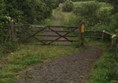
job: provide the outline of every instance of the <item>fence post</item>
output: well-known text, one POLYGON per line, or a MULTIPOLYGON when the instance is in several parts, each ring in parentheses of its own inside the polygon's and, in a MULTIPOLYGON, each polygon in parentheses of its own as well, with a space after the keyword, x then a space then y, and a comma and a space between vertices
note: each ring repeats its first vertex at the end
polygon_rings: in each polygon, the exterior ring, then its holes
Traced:
POLYGON ((114 39, 118 36, 114 34, 113 36, 112 34, 111 41, 111 47, 112 49, 115 43, 116 43, 116 39, 114 39))
POLYGON ((14 27, 14 23, 11 21, 10 20, 8 30, 9 36, 9 40, 12 41, 16 41, 16 31, 14 27))
POLYGON ((105 30, 103 30, 102 33, 102 38, 101 36, 102 42, 104 40, 105 30))
POLYGON ((79 30, 80 28, 80 34, 81 46, 84 46, 84 39, 85 27, 85 23, 82 21, 80 24, 79 30))

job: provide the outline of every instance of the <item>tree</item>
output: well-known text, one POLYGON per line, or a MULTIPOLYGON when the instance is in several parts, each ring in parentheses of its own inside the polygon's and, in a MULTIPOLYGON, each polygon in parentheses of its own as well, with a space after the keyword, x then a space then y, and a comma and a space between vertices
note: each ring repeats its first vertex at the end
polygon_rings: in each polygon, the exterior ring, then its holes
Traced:
POLYGON ((72 11, 74 6, 72 2, 73 1, 68 0, 64 2, 62 9, 64 12, 71 12, 72 11))
POLYGON ((59 3, 59 1, 57 0, 4 0, 5 5, 3 15, 4 13, 4 17, 5 16, 11 17, 14 21, 15 22, 20 23, 18 22, 23 23, 33 23, 40 22, 51 15, 52 9, 57 7, 59 3))
POLYGON ((118 0, 97 0, 99 1, 106 2, 112 4, 114 8, 114 13, 117 12, 118 12, 118 0))
POLYGON ((42 2, 44 2, 50 9, 54 9, 54 8, 58 7, 59 3, 59 0, 42 0, 42 2))
POLYGON ((85 3, 80 6, 76 7, 75 6, 74 13, 79 16, 80 15, 86 22, 88 26, 94 26, 98 21, 96 14, 99 8, 99 4, 95 2, 91 2, 89 3, 85 3))
POLYGON ((8 19, 11 18, 9 19, 15 22, 13 23, 19 23, 26 24, 26 23, 30 24, 39 23, 50 16, 52 11, 52 9, 57 7, 59 3, 58 0, 0 0, 0 41, 1 41, 4 35, 4 30, 3 30, 5 25, 8 23, 8 19))
POLYGON ((67 0, 59 0, 59 3, 62 3, 66 1, 67 0))
POLYGON ((0 15, 1 15, 3 7, 3 0, 0 0, 0 9, 1 7, 0 11, 0 15))
POLYGON ((0 24, 3 20, 3 15, 4 5, 3 0, 0 0, 0 24))
POLYGON ((40 0, 4 0, 6 5, 5 6, 4 15, 11 17, 13 19, 14 19, 15 22, 23 22, 24 23, 25 22, 30 23, 34 23, 36 21, 40 21, 48 16, 47 13, 51 13, 48 11, 52 11, 50 10, 49 10, 48 6, 40 0))

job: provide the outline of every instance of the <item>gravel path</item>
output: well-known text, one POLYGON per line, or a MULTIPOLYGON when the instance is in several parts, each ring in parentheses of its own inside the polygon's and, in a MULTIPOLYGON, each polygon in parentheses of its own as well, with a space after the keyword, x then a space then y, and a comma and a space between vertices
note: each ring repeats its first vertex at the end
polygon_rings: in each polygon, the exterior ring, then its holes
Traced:
POLYGON ((77 52, 70 56, 66 56, 62 57, 52 60, 49 61, 42 64, 39 64, 35 66, 30 70, 28 72, 29 75, 32 75, 28 77, 30 78, 22 78, 16 81, 15 83, 87 83, 87 80, 89 76, 91 69, 93 65, 100 56, 101 54, 102 56, 102 50, 99 48, 94 47, 90 46, 86 46, 84 49, 77 52))

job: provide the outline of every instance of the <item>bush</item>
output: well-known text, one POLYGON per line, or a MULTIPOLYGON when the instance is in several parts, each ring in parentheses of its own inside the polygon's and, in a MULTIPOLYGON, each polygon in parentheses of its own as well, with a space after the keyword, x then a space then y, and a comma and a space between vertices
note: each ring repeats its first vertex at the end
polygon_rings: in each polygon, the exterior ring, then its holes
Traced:
POLYGON ((99 9, 96 14, 97 18, 99 23, 101 23, 105 25, 106 23, 106 25, 109 24, 111 19, 110 18, 111 14, 111 10, 107 9, 99 9))
POLYGON ((99 5, 95 2, 91 2, 87 3, 83 3, 82 5, 75 8, 74 11, 75 14, 78 14, 82 16, 83 14, 83 17, 90 17, 96 14, 97 10, 99 9, 99 5))
POLYGON ((89 83, 117 83, 118 81, 118 77, 117 79, 118 75, 118 69, 117 71, 118 67, 117 65, 118 61, 118 56, 113 54, 113 50, 112 52, 107 48, 105 48, 105 53, 104 54, 100 59, 99 61, 98 59, 98 61, 94 67, 92 75, 90 80, 89 83))
POLYGON ((59 3, 61 3, 65 2, 65 0, 59 0, 59 3))
POLYGON ((110 30, 109 28, 109 30, 113 32, 115 32, 116 29, 118 29, 118 13, 117 13, 111 16, 110 30))
POLYGON ((63 22, 64 23, 64 25, 69 26, 79 26, 81 19, 82 19, 81 16, 76 16, 76 15, 72 13, 70 16, 67 16, 70 18, 63 22))
POLYGON ((95 25, 97 22, 96 23, 97 18, 96 20, 96 14, 100 6, 98 6, 100 5, 95 2, 90 2, 88 3, 84 3, 80 6, 74 8, 74 12, 77 16, 78 15, 82 16, 83 20, 84 18, 85 20, 89 26, 95 25))
POLYGON ((74 7, 72 2, 71 1, 67 1, 63 4, 62 11, 67 12, 71 12, 73 10, 73 6, 74 7))
POLYGON ((0 54, 4 54, 12 52, 16 50, 18 46, 18 44, 14 42, 6 42, 1 45, 0 46, 0 54))
POLYGON ((13 1, 6 0, 2 0, 2 5, 0 0, 0 8, 3 10, 0 10, 0 17, 3 13, 4 16, 8 16, 12 18, 13 19, 15 23, 32 23, 30 24, 34 23, 38 23, 45 19, 51 15, 52 9, 58 7, 59 3, 59 1, 57 0, 22 0, 24 1, 16 0, 11 0, 13 1), (2 6, 3 4, 4 2, 4 6, 2 6))
POLYGON ((109 28, 108 25, 103 24, 101 23, 97 23, 96 25, 91 27, 92 30, 96 30, 100 31, 107 30, 107 32, 109 28))

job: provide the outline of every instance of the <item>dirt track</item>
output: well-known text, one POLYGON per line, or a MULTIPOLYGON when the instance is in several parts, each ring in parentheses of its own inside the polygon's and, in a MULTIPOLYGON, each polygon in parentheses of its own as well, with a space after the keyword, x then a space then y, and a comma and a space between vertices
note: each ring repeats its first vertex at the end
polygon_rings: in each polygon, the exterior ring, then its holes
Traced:
POLYGON ((30 78, 26 77, 28 78, 22 78, 16 81, 15 83, 87 83, 87 80, 89 76, 89 74, 91 70, 91 68, 96 61, 100 56, 101 54, 102 56, 102 50, 99 48, 94 47, 90 46, 85 47, 83 50, 82 50, 70 56, 67 56, 55 59, 45 63, 34 66, 33 69, 29 70, 28 73, 30 76, 31 74, 30 78))

